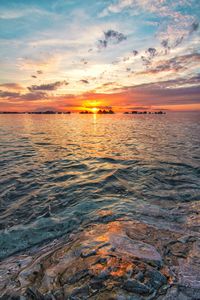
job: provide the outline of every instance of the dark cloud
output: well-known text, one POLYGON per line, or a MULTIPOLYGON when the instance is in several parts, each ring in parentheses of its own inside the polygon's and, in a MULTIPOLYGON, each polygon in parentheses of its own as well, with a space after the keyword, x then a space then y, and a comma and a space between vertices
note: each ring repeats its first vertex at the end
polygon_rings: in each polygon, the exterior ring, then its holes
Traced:
POLYGON ((173 48, 177 47, 179 45, 183 42, 184 36, 180 36, 182 37, 177 38, 174 43, 173 46, 173 48))
MULTIPOLYGON (((197 74, 197 75, 187 78, 181 78, 170 80, 157 82, 144 84, 133 86, 123 88, 124 91, 133 90, 140 90, 146 92, 144 91, 157 90, 166 90, 166 91, 183 89, 192 88, 190 89, 194 88, 194 91, 196 88, 200 88, 199 79, 200 81, 200 74, 197 74), (190 85, 189 87, 187 86, 190 85)), ((115 89, 116 91, 120 89, 115 89)))
POLYGON ((117 44, 127 39, 127 35, 126 37, 124 34, 114 30, 109 30, 105 32, 104 33, 104 39, 100 39, 98 42, 98 48, 100 49, 105 48, 110 44, 117 44))
POLYGON ((171 80, 165 81, 160 83, 160 86, 167 88, 182 87, 185 85, 190 86, 199 86, 200 84, 200 74, 195 74, 197 75, 187 78, 182 78, 171 80))
POLYGON ((141 56, 141 60, 142 60, 144 65, 147 67, 149 67, 150 63, 151 65, 151 60, 150 59, 145 57, 146 56, 141 56))
POLYGON ((169 43, 168 39, 164 39, 166 40, 163 40, 162 39, 161 44, 163 47, 168 49, 169 48, 169 44, 167 43, 169 43))
POLYGON ((165 48, 166 52, 167 53, 172 47, 172 49, 175 48, 181 44, 182 44, 183 40, 184 42, 186 38, 195 32, 199 29, 199 22, 195 21, 190 25, 189 31, 188 29, 188 32, 183 35, 179 36, 174 40, 176 41, 171 41, 171 44, 169 40, 170 39, 166 39, 161 42, 161 45, 165 48))
POLYGON ((113 90, 117 93, 115 93, 116 97, 120 97, 122 99, 134 104, 137 102, 141 105, 157 105, 170 105, 189 104, 193 104, 200 103, 200 99, 199 96, 200 92, 200 88, 199 81, 200 75, 189 78, 185 78, 154 83, 122 88, 113 90), (136 100, 130 100, 134 98, 136 100), (187 85, 190 84, 190 86, 187 85))
POLYGON ((28 86, 29 91, 33 92, 34 91, 38 91, 42 90, 47 91, 52 91, 57 89, 63 85, 68 85, 68 82, 64 81, 58 81, 56 82, 47 84, 37 85, 33 85, 29 87, 28 86))
POLYGON ((127 37, 122 33, 112 30, 108 30, 107 32, 104 32, 105 38, 105 40, 110 41, 108 40, 115 42, 113 43, 118 43, 122 41, 127 39, 127 37))
POLYGON ((115 85, 119 85, 115 82, 109 82, 102 84, 101 88, 102 87, 107 87, 115 85))
POLYGON ((149 48, 148 47, 147 52, 150 56, 150 57, 154 57, 155 56, 157 52, 155 48, 149 48))
MULTIPOLYGON (((200 54, 198 53, 192 53, 194 54, 190 54, 177 57, 174 57, 168 60, 157 62, 159 63, 156 67, 147 69, 147 70, 140 72, 136 73, 139 75, 150 74, 155 74, 161 72, 168 71, 172 71, 177 72, 182 70, 187 69, 190 64, 199 63, 200 61, 200 54)), ((144 57, 141 57, 144 62, 144 63, 148 68, 150 65, 150 61, 144 57)))
POLYGON ((14 92, 4 91, 1 90, 0 93, 0 98, 4 98, 8 100, 9 101, 22 101, 26 100, 33 101, 38 100, 45 99, 49 96, 46 93, 37 91, 36 92, 32 92, 23 94, 14 92))
POLYGON ((48 97, 48 95, 46 93, 37 91, 38 92, 33 92, 20 95, 20 97, 18 99, 20 98, 20 100, 35 101, 38 100, 47 99, 48 97))
POLYGON ((0 98, 15 98, 21 95, 19 94, 21 93, 12 92, 8 91, 4 91, 0 90, 0 98))
POLYGON ((148 55, 143 56, 145 55, 141 56, 141 59, 144 65, 148 68, 150 67, 151 63, 151 62, 153 59, 157 54, 157 50, 154 48, 149 48, 146 50, 146 54, 148 55))
POLYGON ((85 84, 89 84, 89 81, 87 80, 82 79, 82 80, 79 81, 83 83, 85 84))
POLYGON ((200 61, 200 53, 191 53, 193 54, 188 54, 176 57, 173 58, 168 61, 175 62, 181 64, 195 63, 199 63, 200 61))
POLYGON ((32 78, 37 78, 39 74, 40 75, 44 73, 42 72, 44 71, 38 70, 36 71, 37 75, 31 75, 32 78))
POLYGON ((101 49, 106 48, 108 43, 106 40, 99 40, 98 43, 98 48, 101 49))
POLYGON ((165 54, 167 54, 170 50, 171 49, 176 48, 178 46, 184 41, 185 37, 186 36, 180 36, 176 38, 175 41, 174 41, 170 43, 169 39, 165 39, 161 41, 161 44, 165 50, 165 54))
POLYGON ((165 50, 165 54, 167 54, 169 51, 170 50, 169 41, 168 39, 165 39, 161 41, 161 44, 165 50))
MULTIPOLYGON (((92 100, 94 99, 99 100, 104 99, 108 105, 112 105, 114 99, 115 106, 121 107, 124 106, 142 106, 155 106, 153 107, 159 106, 160 107, 164 105, 179 105, 196 104, 200 103, 199 93, 200 95, 199 75, 188 78, 184 78, 172 80, 161 82, 156 82, 147 84, 143 84, 135 86, 113 88, 112 93, 92 92, 88 92, 81 95, 81 100, 92 100)), ((80 96, 76 96, 77 102, 80 98, 80 96)))
POLYGON ((162 72, 172 71, 176 72, 184 69, 184 67, 179 63, 178 63, 174 60, 175 61, 171 60, 165 63, 162 63, 154 68, 148 69, 144 71, 136 73, 139 75, 152 74, 156 74, 162 72))
POLYGON ((192 23, 190 30, 190 34, 191 34, 199 29, 199 23, 196 21, 192 23))
POLYGON ((132 52, 134 56, 138 55, 138 51, 137 50, 133 50, 132 52))

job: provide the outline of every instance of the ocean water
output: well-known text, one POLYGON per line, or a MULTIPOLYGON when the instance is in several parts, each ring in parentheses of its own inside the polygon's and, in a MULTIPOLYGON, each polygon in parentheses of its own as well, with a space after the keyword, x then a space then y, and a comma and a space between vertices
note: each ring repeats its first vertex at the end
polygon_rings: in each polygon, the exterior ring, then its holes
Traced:
POLYGON ((121 218, 129 220, 138 220, 162 228, 179 228, 188 221, 192 222, 196 212, 195 206, 200 197, 200 115, 196 113, 168 113, 164 115, 81 115, 77 114, 65 115, 0 115, 0 150, 1 154, 0 169, 0 259, 13 255, 17 252, 47 243, 52 240, 83 229, 90 224, 106 222, 99 212, 108 210, 113 213, 108 216, 112 221, 121 218))

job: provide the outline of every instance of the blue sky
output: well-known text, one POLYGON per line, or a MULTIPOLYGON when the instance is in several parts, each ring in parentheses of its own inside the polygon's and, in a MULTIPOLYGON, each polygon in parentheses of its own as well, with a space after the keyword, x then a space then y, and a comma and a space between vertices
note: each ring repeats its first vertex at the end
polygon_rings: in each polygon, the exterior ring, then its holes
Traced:
POLYGON ((0 110, 36 110, 47 108, 62 110, 69 109, 75 110, 81 108, 111 106, 118 110, 146 107, 150 109, 200 109, 199 88, 200 51, 199 40, 200 34, 199 23, 200 1, 196 0, 112 0, 97 1, 87 0, 83 1, 59 0, 31 0, 27 1, 13 0, 6 1, 0 0, 0 110))

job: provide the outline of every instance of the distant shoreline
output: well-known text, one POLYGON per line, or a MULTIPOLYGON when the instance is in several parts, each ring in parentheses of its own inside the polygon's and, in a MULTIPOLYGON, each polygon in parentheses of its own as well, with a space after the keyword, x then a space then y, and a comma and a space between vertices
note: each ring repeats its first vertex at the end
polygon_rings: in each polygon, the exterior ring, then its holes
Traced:
MULTIPOLYGON (((90 113, 80 112, 69 112, 71 111, 63 112, 23 112, 14 112, 0 111, 0 115, 12 115, 10 114, 19 115, 59 115, 63 115, 78 114, 95 115, 100 113, 88 112, 90 113)), ((170 111, 146 111, 128 112, 116 112, 112 113, 115 114, 134 115, 157 115, 171 113, 200 113, 200 111, 198 110, 187 110, 189 111, 182 110, 178 111, 172 110, 168 110, 170 111)), ((102 114, 104 114, 103 112, 102 114)), ((107 114, 109 114, 108 112, 107 114)))
MULTIPOLYGON (((115 112, 113 111, 101 111, 96 113, 88 111, 74 112, 66 111, 68 112, 56 112, 52 111, 38 112, 10 112, 4 111, 6 112, 0 112, 1 115, 8 115, 13 114, 17 115, 21 114, 44 115, 64 115, 73 113, 74 114, 94 115, 99 114, 115 114, 115 112)), ((130 112, 119 112, 122 114, 136 115, 140 115, 159 114, 166 114, 166 112, 164 111, 154 111, 156 112, 148 111, 134 111, 130 112)))

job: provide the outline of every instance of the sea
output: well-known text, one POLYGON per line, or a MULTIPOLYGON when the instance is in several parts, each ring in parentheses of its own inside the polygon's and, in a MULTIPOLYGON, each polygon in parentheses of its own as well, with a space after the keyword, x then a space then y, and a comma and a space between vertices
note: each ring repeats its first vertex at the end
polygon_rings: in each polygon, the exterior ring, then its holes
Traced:
POLYGON ((47 244, 52 241, 82 230, 86 227, 101 221, 99 217, 99 211, 111 211, 110 220, 114 221, 118 219, 134 220, 169 230, 174 230, 181 227, 189 218, 191 223, 197 212, 195 206, 200 197, 200 114, 196 112, 169 112, 163 115, 152 114, 142 115, 137 115, 117 113, 112 115, 82 115, 75 113, 67 115, 40 115, 20 114, 0 115, 0 256, 1 260, 32 248, 47 244))

